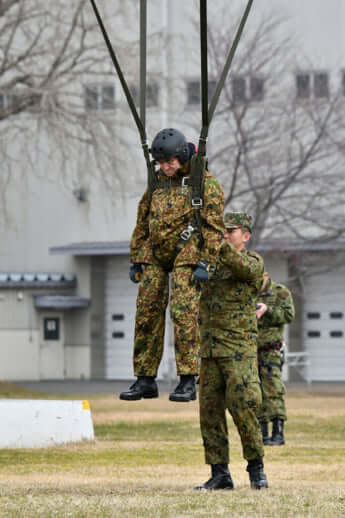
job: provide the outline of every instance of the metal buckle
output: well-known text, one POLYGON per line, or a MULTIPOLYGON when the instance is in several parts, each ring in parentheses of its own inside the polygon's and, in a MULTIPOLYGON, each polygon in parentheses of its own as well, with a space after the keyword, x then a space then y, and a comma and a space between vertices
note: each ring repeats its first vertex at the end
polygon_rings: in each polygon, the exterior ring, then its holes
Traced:
POLYGON ((188 182, 187 184, 184 182, 190 178, 186 176, 185 175, 182 179, 182 181, 181 186, 184 187, 188 187, 188 182))
POLYGON ((203 203, 202 199, 200 198, 193 198, 191 201, 192 206, 195 207, 202 207, 203 203))
POLYGON ((188 226, 188 227, 181 232, 180 236, 183 241, 188 241, 191 237, 195 229, 194 228, 190 223, 188 226))

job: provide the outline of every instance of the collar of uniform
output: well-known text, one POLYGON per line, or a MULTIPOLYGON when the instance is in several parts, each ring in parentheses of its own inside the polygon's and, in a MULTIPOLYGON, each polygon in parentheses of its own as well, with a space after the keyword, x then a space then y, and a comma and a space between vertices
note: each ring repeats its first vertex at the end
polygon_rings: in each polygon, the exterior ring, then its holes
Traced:
POLYGON ((158 180, 160 181, 164 181, 169 182, 171 179, 176 180, 180 179, 182 184, 182 181, 183 177, 188 176, 190 172, 190 162, 187 162, 184 166, 177 170, 175 174, 172 176, 168 176, 165 174, 160 170, 159 169, 158 176, 158 180))
POLYGON ((269 278, 265 289, 263 293, 263 295, 268 295, 266 296, 272 295, 273 291, 273 281, 269 278))

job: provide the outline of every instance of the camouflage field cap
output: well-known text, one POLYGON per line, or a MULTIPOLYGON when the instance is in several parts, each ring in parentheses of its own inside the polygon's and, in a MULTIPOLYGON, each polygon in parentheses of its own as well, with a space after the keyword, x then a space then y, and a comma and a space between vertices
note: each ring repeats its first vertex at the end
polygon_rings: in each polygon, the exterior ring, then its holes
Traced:
POLYGON ((224 221, 225 227, 230 229, 233 228, 243 227, 247 228, 251 233, 252 229, 252 217, 246 213, 234 212, 230 212, 232 213, 226 213, 224 217, 224 221))

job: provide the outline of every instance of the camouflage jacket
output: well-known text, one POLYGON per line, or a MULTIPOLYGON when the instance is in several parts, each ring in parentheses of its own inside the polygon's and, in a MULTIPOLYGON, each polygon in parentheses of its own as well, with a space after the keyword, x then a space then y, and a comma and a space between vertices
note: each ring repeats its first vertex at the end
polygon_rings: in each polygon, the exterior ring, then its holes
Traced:
MULTIPOLYGON (((160 188, 155 190, 150 204, 148 191, 145 192, 139 204, 136 224, 131 241, 131 262, 152 264, 154 260, 153 252, 158 259, 168 262, 174 259, 176 246, 180 240, 180 233, 187 228, 188 224, 193 218, 194 210, 191 204, 191 187, 168 186, 172 180, 163 173, 159 171, 158 176, 159 181, 166 182, 167 188, 160 188)), ((202 220, 202 232, 204 240, 204 245, 202 249, 198 248, 199 239, 197 231, 193 235, 191 240, 186 243, 176 258, 175 265, 195 264, 201 259, 216 264, 216 259, 225 229, 223 221, 224 201, 224 195, 221 187, 217 180, 207 171, 204 180, 204 188, 203 205, 200 212, 202 220)), ((189 174, 189 162, 175 174, 182 179, 189 174)))
POLYGON ((258 297, 258 303, 265 303, 268 308, 262 317, 258 321, 259 334, 258 339, 258 347, 271 343, 279 341, 282 341, 284 324, 290 323, 294 318, 295 314, 295 310, 291 294, 287 287, 281 284, 275 283, 270 278, 265 289, 258 297))
POLYGON ((257 334, 256 301, 263 281, 264 265, 263 260, 257 253, 245 250, 239 251, 225 240, 221 247, 216 272, 211 281, 207 282, 203 288, 201 299, 200 308, 201 357, 231 357, 240 362, 244 355, 256 357, 257 351, 257 334))

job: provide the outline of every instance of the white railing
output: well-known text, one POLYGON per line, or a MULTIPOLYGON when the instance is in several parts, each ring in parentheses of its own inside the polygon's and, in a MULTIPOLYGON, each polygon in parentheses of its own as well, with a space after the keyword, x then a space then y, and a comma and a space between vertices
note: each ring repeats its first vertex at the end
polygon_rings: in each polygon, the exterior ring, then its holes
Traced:
POLYGON ((291 367, 295 368, 305 381, 309 384, 311 383, 310 372, 310 354, 304 350, 299 352, 290 352, 286 353, 285 357, 285 361, 286 367, 290 368, 291 367))

